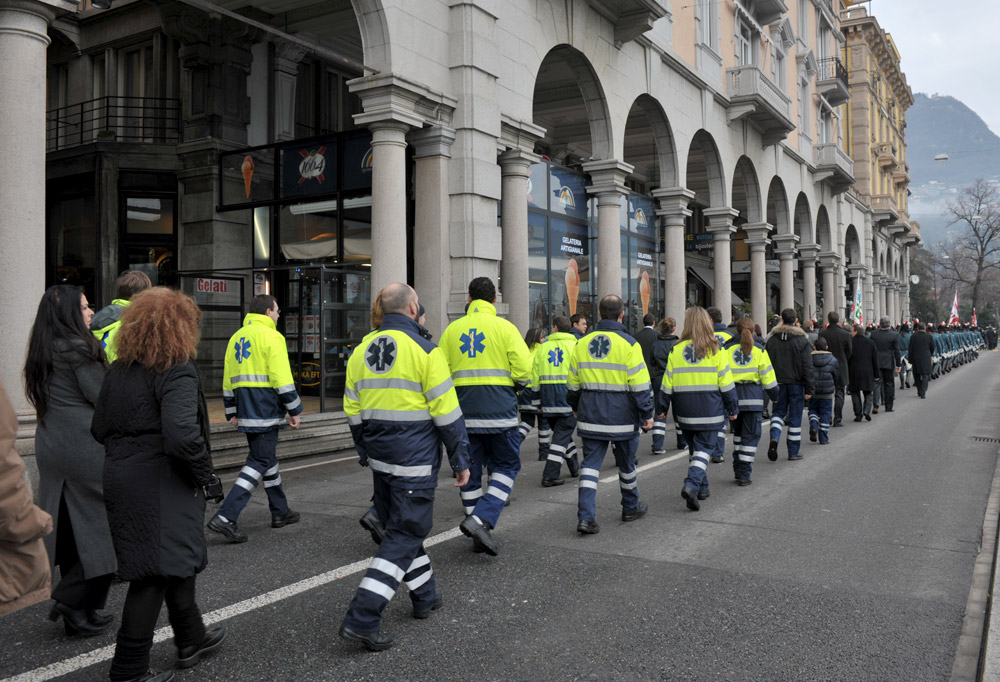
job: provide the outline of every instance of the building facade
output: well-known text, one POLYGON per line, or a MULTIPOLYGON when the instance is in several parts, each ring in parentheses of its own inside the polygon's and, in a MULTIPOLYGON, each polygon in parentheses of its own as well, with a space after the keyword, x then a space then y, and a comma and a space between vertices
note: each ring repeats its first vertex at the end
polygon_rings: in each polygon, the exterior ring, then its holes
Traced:
MULTIPOLYGON (((81 284, 97 304, 109 303, 115 274, 131 266, 192 294, 207 313, 200 359, 211 386, 226 350, 223 344, 255 292, 278 295, 293 364, 322 409, 338 409, 347 353, 364 332, 372 293, 391 281, 408 280, 419 292, 435 335, 464 310, 468 280, 481 275, 499 278, 502 311, 521 328, 548 325, 555 314, 594 314, 601 294, 622 294, 633 330, 646 312, 682 320, 687 305, 717 305, 727 320, 740 308, 764 326, 769 313, 795 306, 804 319, 849 312, 860 284, 866 320, 884 312, 900 320, 907 316, 908 247, 919 234, 905 215, 904 109, 911 101, 893 44, 873 19, 834 0, 619 0, 325 0, 115 1, 111 9, 73 8, 31 0, 0 0, 0 22, 33 15, 33 52, 21 55, 48 85, 30 99, 31 128, 16 139, 4 136, 0 175, 17 177, 16 158, 45 158, 45 179, 32 176, 0 190, 0 212, 16 197, 29 215, 1 228, 20 245, 5 257, 31 273, 4 275, 25 294, 7 341, 21 349, 43 286, 62 281, 81 284)), ((0 78, 0 102, 27 86, 0 78)), ((5 384, 19 376, 19 360, 0 367, 5 384)), ((0 53, 25 38, 0 30, 0 53)))

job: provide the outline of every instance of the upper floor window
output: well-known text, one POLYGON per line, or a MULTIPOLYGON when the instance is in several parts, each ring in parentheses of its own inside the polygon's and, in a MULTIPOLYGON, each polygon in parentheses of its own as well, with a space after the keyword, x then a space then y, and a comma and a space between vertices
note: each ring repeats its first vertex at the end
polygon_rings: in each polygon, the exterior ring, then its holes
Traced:
POLYGON ((718 51, 719 47, 719 3, 715 0, 698 0, 695 7, 696 11, 696 19, 698 36, 698 42, 718 51))
POLYGON ((754 54, 756 42, 756 31, 744 18, 740 17, 737 22, 735 39, 736 65, 751 65, 757 62, 754 54))
POLYGON ((333 69, 323 62, 304 62, 299 65, 296 88, 295 137, 307 137, 334 132, 340 132, 355 129, 353 115, 361 111, 360 98, 349 92, 346 82, 357 76, 344 74, 333 69))

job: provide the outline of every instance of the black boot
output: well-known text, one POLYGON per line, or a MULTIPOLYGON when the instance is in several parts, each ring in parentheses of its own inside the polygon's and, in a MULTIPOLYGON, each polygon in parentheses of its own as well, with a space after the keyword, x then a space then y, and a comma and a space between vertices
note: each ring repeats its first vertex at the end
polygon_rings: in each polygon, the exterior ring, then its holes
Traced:
POLYGON ((48 616, 50 621, 56 621, 61 617, 63 618, 65 631, 68 636, 74 636, 78 635, 86 637, 95 636, 104 632, 108 624, 97 625, 90 622, 87 611, 82 609, 74 609, 60 602, 55 602, 48 616))

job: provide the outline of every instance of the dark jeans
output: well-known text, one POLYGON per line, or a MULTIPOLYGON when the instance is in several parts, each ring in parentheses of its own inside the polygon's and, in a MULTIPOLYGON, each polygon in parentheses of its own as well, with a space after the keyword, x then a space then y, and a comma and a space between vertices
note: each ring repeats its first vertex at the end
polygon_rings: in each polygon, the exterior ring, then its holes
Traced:
POLYGON ((98 610, 104 607, 113 578, 113 573, 86 579, 83 567, 80 561, 70 515, 64 497, 60 501, 56 545, 56 562, 60 567, 61 580, 52 591, 51 597, 56 601, 76 610, 98 610))
POLYGON ((851 395, 854 412, 856 418, 860 418, 864 416, 870 416, 872 409, 872 391, 852 391, 851 395))
POLYGON ((110 680, 128 680, 140 677, 148 670, 154 631, 162 605, 166 601, 169 620, 174 632, 177 649, 198 644, 205 638, 205 629, 200 612, 195 602, 195 575, 187 578, 154 577, 130 582, 124 606, 110 673, 110 680))

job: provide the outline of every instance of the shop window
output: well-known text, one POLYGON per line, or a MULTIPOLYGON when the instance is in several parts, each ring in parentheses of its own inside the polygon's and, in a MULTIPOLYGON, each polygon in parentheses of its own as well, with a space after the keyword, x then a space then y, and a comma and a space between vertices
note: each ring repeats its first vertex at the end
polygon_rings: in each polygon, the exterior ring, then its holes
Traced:
POLYGON ((96 224, 95 201, 92 195, 51 199, 48 207, 50 276, 47 284, 68 284, 82 287, 89 301, 96 304, 99 300, 99 272, 98 268, 99 232, 96 224))
POLYGON ((119 270, 136 269, 144 271, 155 285, 175 285, 177 266, 176 258, 177 244, 177 210, 176 178, 172 174, 123 172, 119 176, 119 183, 121 228, 119 232, 119 270))

